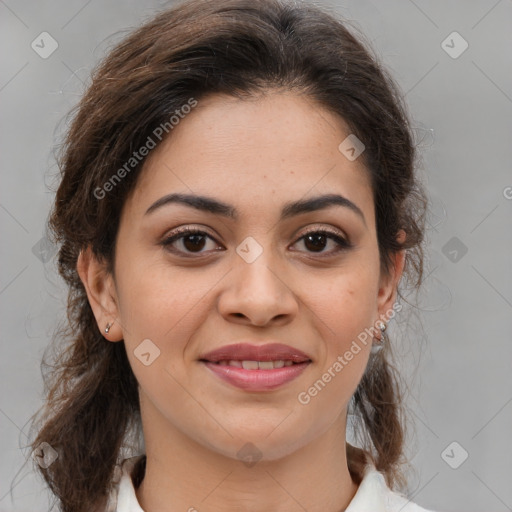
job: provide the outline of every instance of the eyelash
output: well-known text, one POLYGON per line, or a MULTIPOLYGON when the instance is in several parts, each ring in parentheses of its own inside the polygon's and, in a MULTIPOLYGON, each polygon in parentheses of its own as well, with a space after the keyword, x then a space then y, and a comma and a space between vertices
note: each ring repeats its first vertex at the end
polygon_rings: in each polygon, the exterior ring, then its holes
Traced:
MULTIPOLYGON (((334 232, 326 229, 313 229, 306 232, 294 243, 296 243, 303 239, 310 234, 317 234, 326 235, 329 239, 334 240, 338 247, 329 253, 316 253, 320 258, 333 256, 335 254, 353 248, 352 244, 334 232)), ((162 246, 171 252, 176 253, 182 256, 184 252, 169 248, 173 242, 184 238, 191 235, 205 235, 217 243, 215 239, 206 232, 196 228, 184 227, 186 228, 179 228, 164 239, 161 243, 162 246)), ((186 256, 184 257, 194 258, 199 257, 205 253, 200 252, 198 253, 188 253, 191 254, 198 254, 198 256, 186 256)), ((310 252, 310 254, 315 254, 314 252, 310 252)))

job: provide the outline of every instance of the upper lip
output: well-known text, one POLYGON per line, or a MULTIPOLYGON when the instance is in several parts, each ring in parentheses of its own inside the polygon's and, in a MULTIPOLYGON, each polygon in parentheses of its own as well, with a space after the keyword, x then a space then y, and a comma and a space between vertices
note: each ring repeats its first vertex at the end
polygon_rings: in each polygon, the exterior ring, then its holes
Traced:
POLYGON ((263 345, 255 345, 248 343, 238 343, 236 344, 226 345, 200 356, 199 359, 211 362, 217 362, 226 360, 253 361, 276 361, 280 360, 298 363, 311 361, 310 357, 303 352, 293 347, 284 344, 276 343, 271 343, 263 345))

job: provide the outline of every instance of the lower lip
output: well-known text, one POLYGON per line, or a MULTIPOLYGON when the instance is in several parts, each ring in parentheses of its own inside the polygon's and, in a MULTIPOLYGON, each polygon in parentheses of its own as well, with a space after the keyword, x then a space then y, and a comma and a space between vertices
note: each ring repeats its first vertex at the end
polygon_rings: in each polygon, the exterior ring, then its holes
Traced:
POLYGON ((222 379, 239 388, 252 391, 262 391, 275 389, 299 376, 311 362, 306 362, 295 364, 291 366, 267 370, 249 370, 227 365, 221 365, 210 362, 203 362, 209 369, 222 379))

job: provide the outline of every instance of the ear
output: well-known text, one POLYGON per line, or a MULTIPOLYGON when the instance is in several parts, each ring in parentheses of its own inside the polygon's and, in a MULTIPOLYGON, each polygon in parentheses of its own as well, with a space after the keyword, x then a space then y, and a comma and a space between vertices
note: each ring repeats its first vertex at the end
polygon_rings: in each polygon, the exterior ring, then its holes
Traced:
POLYGON ((89 303, 93 311, 99 329, 101 333, 107 340, 115 342, 123 340, 123 334, 119 318, 118 304, 113 275, 106 270, 106 263, 98 261, 97 257, 93 253, 90 246, 80 252, 77 262, 77 271, 84 286, 86 291, 89 303), (108 333, 104 332, 109 323, 111 326, 108 333))
MULTIPOLYGON (((402 275, 405 263, 406 254, 406 250, 404 248, 392 256, 392 262, 393 260, 389 273, 381 276, 377 301, 379 318, 382 319, 386 324, 389 318, 389 312, 393 310, 393 306, 396 300, 398 284, 402 275)), ((406 236, 405 231, 401 229, 397 237, 397 241, 401 243, 405 240, 406 236)))

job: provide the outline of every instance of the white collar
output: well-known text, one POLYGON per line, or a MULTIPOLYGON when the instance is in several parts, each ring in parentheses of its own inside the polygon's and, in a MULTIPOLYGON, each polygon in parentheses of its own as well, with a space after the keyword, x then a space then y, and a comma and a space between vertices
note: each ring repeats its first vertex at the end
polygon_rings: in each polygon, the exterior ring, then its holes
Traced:
MULTIPOLYGON (((365 469, 365 473, 356 493, 345 512, 433 512, 418 506, 410 501, 404 496, 390 490, 385 481, 383 474, 376 470, 372 464, 368 464, 365 469)), ((139 455, 124 460, 118 472, 106 512, 144 512, 137 499, 131 476, 134 466, 143 455, 139 455)))

